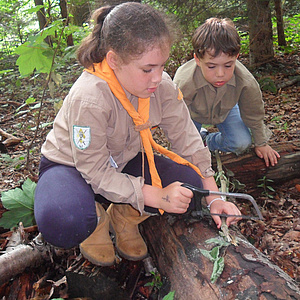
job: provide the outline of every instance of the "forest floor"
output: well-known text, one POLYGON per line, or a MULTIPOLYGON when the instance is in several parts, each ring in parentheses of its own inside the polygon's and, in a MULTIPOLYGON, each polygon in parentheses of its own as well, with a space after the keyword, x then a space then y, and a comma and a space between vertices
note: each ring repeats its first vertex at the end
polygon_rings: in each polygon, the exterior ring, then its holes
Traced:
MULTIPOLYGON (((67 67, 62 67, 59 71, 63 79, 59 86, 54 85, 51 95, 47 87, 40 118, 41 128, 36 135, 35 129, 38 116, 38 109, 36 105, 42 97, 45 79, 41 76, 19 79, 14 59, 1 60, 1 69, 12 69, 13 71, 2 75, 0 83, 0 148, 1 152, 0 161, 0 191, 4 192, 21 186, 27 177, 36 182, 37 178, 41 146, 52 125, 60 101, 64 99, 72 84, 80 74, 81 68, 75 64, 71 64, 67 67), (9 144, 7 134, 12 135, 20 139, 9 144), (27 105, 25 101, 29 98, 37 99, 35 103, 27 105)), ((249 241, 262 252, 268 256, 271 261, 277 265, 300 284, 300 177, 276 186, 268 183, 275 191, 269 190, 268 195, 264 195, 260 192, 256 200, 265 213, 263 221, 244 221, 239 224, 240 230, 249 241)), ((273 62, 252 72, 262 86, 266 115, 265 121, 273 132, 270 144, 275 144, 279 142, 300 141, 300 81, 288 85, 289 80, 300 75, 300 62, 299 53, 279 56, 273 62), (273 90, 281 84, 287 84, 285 87, 273 90)), ((50 299, 51 282, 59 281, 67 271, 77 270, 77 273, 92 275, 99 273, 99 269, 85 261, 80 255, 78 249, 74 249, 58 259, 54 259, 31 272, 27 271, 0 287, 0 299, 50 299), (19 286, 17 295, 15 289, 19 286)), ((131 299, 155 299, 154 294, 159 280, 145 273, 145 265, 138 262, 128 262, 123 259, 123 263, 104 271, 109 275, 112 271, 118 273, 117 279, 119 287, 114 291, 121 290, 124 285, 131 299), (144 287, 147 282, 150 286, 144 287)), ((7 244, 7 238, 12 232, 0 227, 0 246, 4 252, 7 244)), ((60 285, 53 293, 62 298, 70 297, 70 284, 68 291, 60 285)), ((37 227, 32 227, 27 229, 28 236, 33 236, 37 234, 37 227)), ((101 299, 123 299, 121 295, 117 296, 110 291, 111 298, 104 297, 101 299)), ((6 211, 0 203, 0 217, 6 211)), ((247 58, 241 58, 242 62, 247 66, 247 58)))

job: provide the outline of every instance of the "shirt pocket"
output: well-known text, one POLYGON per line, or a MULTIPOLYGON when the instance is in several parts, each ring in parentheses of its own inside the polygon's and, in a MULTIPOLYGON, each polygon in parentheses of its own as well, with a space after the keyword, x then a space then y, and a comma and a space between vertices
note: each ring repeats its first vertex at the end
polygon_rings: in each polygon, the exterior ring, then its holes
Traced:
POLYGON ((125 149, 126 145, 126 141, 128 137, 128 134, 125 134, 124 129, 125 128, 109 127, 107 129, 107 146, 108 150, 112 153, 119 153, 123 151, 125 149))

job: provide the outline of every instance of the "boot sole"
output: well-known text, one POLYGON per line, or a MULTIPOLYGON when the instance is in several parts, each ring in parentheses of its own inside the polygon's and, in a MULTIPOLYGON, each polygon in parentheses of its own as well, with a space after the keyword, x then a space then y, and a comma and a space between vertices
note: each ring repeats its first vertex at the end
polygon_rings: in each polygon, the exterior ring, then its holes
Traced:
POLYGON ((79 247, 80 251, 83 257, 89 261, 90 262, 94 264, 94 265, 101 266, 105 267, 114 265, 115 263, 115 259, 111 262, 101 262, 96 260, 87 254, 85 252, 81 247, 80 245, 79 247))

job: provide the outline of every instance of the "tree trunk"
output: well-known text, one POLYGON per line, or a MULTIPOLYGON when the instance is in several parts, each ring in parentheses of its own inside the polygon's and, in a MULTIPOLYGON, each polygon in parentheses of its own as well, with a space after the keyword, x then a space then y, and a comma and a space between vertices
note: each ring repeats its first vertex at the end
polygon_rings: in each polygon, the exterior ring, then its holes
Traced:
POLYGON ((281 46, 286 46, 286 42, 284 32, 283 12, 282 8, 282 4, 281 0, 274 0, 275 9, 277 22, 277 27, 278 41, 278 45, 281 46))
MULTIPOLYGON (((253 150, 248 153, 237 156, 233 153, 229 154, 221 155, 221 158, 223 169, 227 175, 233 173, 233 178, 238 180, 241 183, 246 185, 246 191, 257 189, 258 180, 263 178, 264 176, 268 179, 272 180, 276 183, 282 183, 295 178, 300 178, 300 141, 293 141, 291 142, 280 143, 273 145, 271 145, 273 149, 277 151, 281 156, 276 166, 267 168, 264 161, 258 157, 253 150)), ((213 155, 212 159, 213 169, 217 170, 215 157, 213 155)))
POLYGON ((273 40, 272 26, 271 17, 271 13, 269 5, 270 0, 247 0, 247 6, 249 27, 250 47, 249 60, 250 58, 250 68, 253 68, 265 63, 272 61, 274 59, 273 40))
POLYGON ((84 23, 89 22, 91 12, 90 3, 88 2, 84 2, 81 4, 75 4, 73 1, 70 5, 70 13, 72 14, 71 23, 77 26, 83 26, 84 23))
MULTIPOLYGON (((42 8, 41 7, 37 13, 38 20, 39 22, 39 26, 40 30, 44 29, 46 27, 47 21, 45 14, 45 11, 43 7, 42 8)), ((43 0, 34 0, 35 6, 42 5, 42 6, 44 5, 43 0)))
POLYGON ((210 279, 213 269, 213 263, 201 253, 199 249, 211 250, 212 246, 206 243, 208 239, 218 237, 218 232, 213 222, 202 219, 192 223, 190 217, 173 217, 166 215, 162 216, 149 218, 141 224, 143 235, 147 242, 150 253, 155 261, 159 272, 169 280, 170 286, 170 291, 175 291, 175 299, 187 299, 192 300, 207 299, 212 300, 253 299, 300 299, 300 290, 295 281, 273 263, 236 231, 230 230, 231 234, 235 235, 239 244, 235 246, 222 247, 219 255, 224 257, 225 267, 220 277, 213 284, 210 279))
MULTIPOLYGON (((43 6, 37 13, 38 20, 39 22, 39 26, 40 30, 43 30, 46 26, 47 28, 47 21, 44 8, 43 6)), ((34 0, 35 6, 42 5, 42 6, 44 5, 43 0, 34 0)), ((52 46, 52 43, 50 35, 45 38, 45 42, 49 45, 52 46)))
MULTIPOLYGON (((67 6, 67 2, 64 0, 60 0, 59 3, 61 11, 62 18, 65 19, 65 25, 67 26, 69 23, 68 11, 67 6)), ((67 46, 74 46, 73 39, 73 38, 72 34, 71 34, 67 36, 67 46)))

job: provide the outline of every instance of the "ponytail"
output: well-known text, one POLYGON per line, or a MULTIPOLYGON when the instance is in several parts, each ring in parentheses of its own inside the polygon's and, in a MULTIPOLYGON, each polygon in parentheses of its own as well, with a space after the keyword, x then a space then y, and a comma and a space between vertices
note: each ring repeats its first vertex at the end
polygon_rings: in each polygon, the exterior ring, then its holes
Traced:
POLYGON ((92 14, 91 21, 94 27, 92 31, 82 42, 77 51, 77 58, 80 63, 86 68, 88 68, 94 64, 92 63, 98 63, 102 61, 105 57, 106 53, 104 48, 103 50, 103 42, 101 36, 101 32, 105 18, 115 6, 106 6, 98 9, 92 14))

